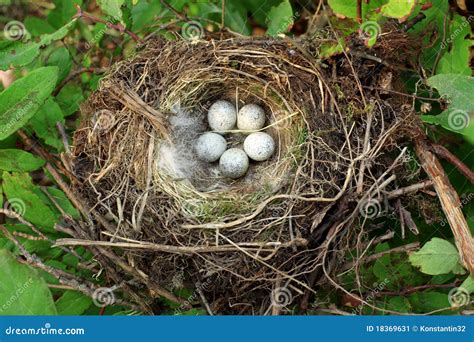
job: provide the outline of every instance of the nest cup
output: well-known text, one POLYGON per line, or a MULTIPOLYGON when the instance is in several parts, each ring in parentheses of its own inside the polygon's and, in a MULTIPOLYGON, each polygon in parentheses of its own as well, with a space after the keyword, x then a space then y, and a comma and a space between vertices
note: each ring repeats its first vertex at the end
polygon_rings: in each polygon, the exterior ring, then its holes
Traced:
MULTIPOLYGON (((268 305, 274 288, 284 283, 298 289, 297 293, 310 290, 303 278, 320 263, 318 251, 324 234, 312 234, 327 211, 347 188, 353 174, 355 152, 351 150, 351 139, 361 142, 354 132, 363 125, 355 119, 361 112, 341 99, 338 107, 328 75, 307 54, 289 41, 257 39, 226 39, 217 41, 149 41, 134 59, 118 63, 102 81, 99 88, 82 108, 84 119, 75 136, 75 171, 80 182, 75 189, 87 199, 90 206, 110 222, 104 234, 93 232, 91 238, 109 241, 112 237, 124 241, 134 241, 144 247, 124 249, 119 256, 148 276, 142 283, 150 289, 152 282, 170 291, 197 283, 207 284, 205 291, 215 298, 226 298, 225 303, 216 301, 217 310, 230 312, 245 311, 247 307, 236 307, 230 304, 251 302, 253 306, 268 305), (193 161, 189 142, 208 129, 205 118, 209 106, 222 98, 240 107, 251 102, 260 105, 268 116, 263 130, 274 138, 277 150, 269 160, 252 164, 249 172, 239 180, 224 179, 215 172, 215 165, 203 165, 193 161), (176 167, 176 158, 192 163, 176 167), (163 167, 163 159, 168 160, 168 167, 163 167), (255 296, 252 292, 265 293, 255 296)), ((241 145, 246 132, 227 132, 228 148, 241 145)), ((397 124, 390 109, 384 113, 375 109, 375 118, 384 116, 383 127, 397 124)), ((377 137, 379 126, 375 122, 371 129, 377 137)), ((115 264, 108 267, 125 271, 115 264)))

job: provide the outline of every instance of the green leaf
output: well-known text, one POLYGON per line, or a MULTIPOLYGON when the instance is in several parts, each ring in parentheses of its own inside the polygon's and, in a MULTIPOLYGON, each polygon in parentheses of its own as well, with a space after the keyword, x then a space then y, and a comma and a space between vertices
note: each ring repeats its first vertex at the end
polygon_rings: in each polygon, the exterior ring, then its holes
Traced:
POLYGON ((79 105, 84 99, 81 87, 77 85, 70 83, 63 87, 59 93, 56 98, 58 104, 63 112, 65 117, 75 113, 79 109, 79 105))
POLYGON ((0 94, 0 122, 2 122, 2 126, 0 126, 0 140, 3 140, 27 123, 36 112, 42 105, 53 90, 56 84, 58 71, 57 67, 43 67, 33 71, 26 76, 16 81, 9 87, 0 94))
POLYGON ((70 72, 72 68, 72 59, 70 54, 67 48, 62 47, 53 51, 49 56, 45 62, 45 66, 57 66, 59 70, 58 82, 60 82, 67 77, 70 72))
POLYGON ((462 134, 469 142, 474 143, 474 95, 474 78, 469 76, 454 74, 439 74, 428 79, 428 85, 437 89, 442 97, 447 97, 450 101, 450 107, 442 113, 436 116, 428 115, 423 115, 422 120, 427 123, 438 124, 448 130, 462 134))
POLYGON ((319 56, 322 58, 329 58, 336 55, 343 53, 345 48, 344 40, 341 38, 336 42, 325 42, 320 45, 320 51, 319 56))
POLYGON ((51 44, 53 41, 62 39, 63 38, 67 35, 69 31, 74 25, 77 20, 78 19, 74 19, 69 22, 63 26, 61 27, 56 31, 51 34, 46 34, 41 36, 40 45, 43 46, 51 44))
POLYGON ((0 315, 54 315, 57 313, 51 293, 45 281, 38 273, 38 271, 28 266, 20 264, 7 250, 0 249, 0 310, 0 315))
POLYGON ((152 23, 157 15, 159 14, 162 9, 161 3, 156 1, 151 1, 147 0, 145 1, 141 1, 133 7, 131 11, 132 23, 132 29, 137 32, 147 25, 152 23))
POLYGON ((399 19, 404 20, 412 13, 414 9, 416 4, 416 0, 389 0, 389 2, 381 7, 381 14, 387 17, 395 18, 399 19))
POLYGON ((452 272, 456 267, 459 261, 459 255, 455 246, 448 241, 438 238, 434 238, 427 243, 418 251, 413 253, 408 257, 413 266, 420 267, 422 273, 432 275, 438 275, 452 272))
POLYGON ((450 23, 446 40, 441 45, 441 49, 446 50, 439 62, 436 71, 437 74, 442 74, 455 73, 469 76, 473 73, 470 66, 471 54, 471 46, 473 46, 473 42, 470 38, 471 30, 469 21, 464 16, 454 15, 453 19, 450 23))
POLYGON ((266 34, 270 36, 276 36, 276 35, 288 32, 294 24, 294 17, 292 7, 289 0, 285 0, 278 5, 279 6, 272 7, 268 14, 268 21, 267 30, 266 34))
POLYGON ((37 17, 29 16, 25 18, 24 23, 27 30, 30 33, 34 36, 39 36, 43 34, 50 34, 54 32, 55 28, 50 25, 46 20, 37 17))
POLYGON ((251 13, 251 17, 255 20, 257 24, 263 27, 267 27, 268 21, 268 14, 272 8, 280 4, 282 0, 268 0, 264 1, 246 0, 241 0, 241 2, 247 10, 248 9, 251 13))
POLYGON ((47 190, 54 199, 59 206, 69 215, 73 218, 75 219, 79 219, 80 215, 76 208, 73 206, 65 194, 60 190, 56 188, 52 187, 48 187, 47 190))
POLYGON ((407 298, 401 297, 392 297, 394 298, 390 298, 387 304, 387 309, 399 312, 406 313, 412 312, 412 307, 410 303, 407 298))
POLYGON ((100 7, 102 11, 106 14, 110 16, 114 19, 118 21, 122 21, 122 12, 121 7, 124 3, 124 0, 97 0, 97 3, 100 7))
POLYGON ((17 67, 26 65, 32 62, 39 54, 41 47, 51 44, 51 42, 61 39, 66 35, 74 24, 76 20, 76 19, 70 22, 51 34, 46 34, 42 35, 40 41, 35 43, 25 43, 17 41, 13 42, 0 42, 0 69, 4 70, 9 68, 12 65, 17 67))
POLYGON ((39 54, 40 48, 40 44, 36 43, 25 43, 18 41, 4 41, 0 43, 0 70, 6 70, 10 68, 10 66, 14 66, 18 67, 26 65, 32 62, 39 54))
POLYGON ((450 307, 447 294, 433 291, 429 291, 427 292, 420 292, 413 294, 409 296, 409 300, 412 306, 416 312, 423 313, 450 307))
POLYGON ((462 288, 466 290, 471 294, 474 293, 474 277, 471 275, 470 274, 460 286, 462 288))
POLYGON ((245 6, 238 0, 226 0, 225 5, 224 22, 227 27, 236 32, 245 35, 251 35, 251 29, 247 17, 247 10, 245 6))
POLYGON ((51 232, 55 232, 54 225, 57 221, 59 217, 45 202, 42 198, 35 193, 35 189, 37 189, 32 183, 30 176, 27 174, 13 173, 3 172, 3 191, 5 194, 12 207, 27 220, 37 227, 42 227, 46 231, 51 232))
POLYGON ((48 15, 48 21, 50 25, 57 29, 69 22, 76 13, 77 11, 75 5, 81 6, 83 2, 82 0, 53 0, 55 7, 48 15))
MULTIPOLYGON (((357 18, 357 1, 335 0, 328 0, 328 4, 337 15, 350 18, 357 18)), ((373 0, 368 4, 363 1, 362 10, 362 18, 366 18, 367 14, 373 11, 377 8, 384 4, 385 0, 373 0)))
POLYGON ((36 170, 42 167, 45 163, 45 161, 25 151, 16 149, 7 149, 3 150, 0 150, 0 170, 8 171, 21 172, 28 172, 36 170))
POLYGON ((63 143, 58 131, 56 124, 59 122, 63 124, 65 122, 62 110, 52 97, 50 96, 31 119, 28 124, 34 131, 39 138, 43 139, 45 143, 59 151, 64 148, 63 143))
POLYGON ((91 298, 88 297, 79 292, 73 291, 65 291, 63 295, 56 301, 56 306, 58 315, 81 315, 91 306, 92 302, 91 298))

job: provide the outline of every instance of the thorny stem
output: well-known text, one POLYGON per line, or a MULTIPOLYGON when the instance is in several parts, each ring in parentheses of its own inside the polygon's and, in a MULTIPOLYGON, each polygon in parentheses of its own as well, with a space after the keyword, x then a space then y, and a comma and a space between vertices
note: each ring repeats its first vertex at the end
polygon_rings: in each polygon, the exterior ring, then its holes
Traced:
POLYGON ((142 41, 138 35, 127 29, 120 23, 114 24, 111 22, 94 16, 88 13, 83 11, 80 6, 76 4, 77 13, 72 17, 75 18, 85 18, 91 20, 91 21, 105 24, 108 27, 116 30, 122 33, 126 33, 136 41, 138 42, 142 42, 142 41))

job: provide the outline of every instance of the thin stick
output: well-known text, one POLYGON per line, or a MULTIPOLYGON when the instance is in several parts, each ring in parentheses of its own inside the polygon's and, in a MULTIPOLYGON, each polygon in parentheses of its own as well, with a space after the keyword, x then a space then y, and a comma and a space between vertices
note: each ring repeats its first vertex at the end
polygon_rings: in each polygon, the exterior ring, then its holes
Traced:
POLYGON ((425 181, 392 191, 387 193, 386 195, 387 199, 391 199, 395 198, 424 189, 433 186, 433 182, 430 180, 425 180, 425 181))
POLYGON ((415 242, 409 244, 390 249, 379 253, 373 254, 364 258, 359 259, 356 261, 352 261, 343 265, 341 269, 343 271, 345 271, 352 268, 353 267, 358 263, 368 263, 376 260, 387 254, 396 253, 410 252, 419 248, 420 244, 419 242, 415 242))
POLYGON ((474 172, 456 156, 449 151, 448 149, 441 145, 437 144, 431 144, 430 148, 431 147, 434 153, 441 157, 450 163, 457 168, 459 172, 463 174, 473 185, 474 183, 474 172))
POLYGON ((282 243, 276 246, 263 243, 259 245, 247 247, 247 246, 222 245, 216 246, 195 246, 191 247, 183 246, 175 246, 149 243, 141 242, 142 243, 122 242, 99 241, 78 239, 66 238, 56 240, 54 247, 55 246, 95 246, 110 247, 129 248, 163 252, 167 253, 186 254, 205 253, 226 252, 244 249, 253 251, 268 252, 273 252, 278 249, 291 247, 292 245, 303 246, 307 244, 307 240, 298 238, 286 243, 282 243))
POLYGON ((136 34, 131 31, 127 29, 120 23, 114 24, 111 22, 94 16, 88 13, 83 11, 80 6, 76 4, 76 8, 77 12, 73 17, 74 18, 85 18, 91 20, 91 21, 105 24, 108 27, 116 30, 123 33, 124 32, 128 34, 131 38, 138 42, 142 42, 142 41, 136 34))

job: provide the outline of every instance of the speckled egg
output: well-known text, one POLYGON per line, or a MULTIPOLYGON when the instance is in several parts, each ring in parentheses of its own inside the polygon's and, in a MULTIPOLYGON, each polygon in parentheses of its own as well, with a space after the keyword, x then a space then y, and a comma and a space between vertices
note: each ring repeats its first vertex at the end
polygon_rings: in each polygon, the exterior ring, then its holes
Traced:
POLYGON ((225 138, 219 134, 211 132, 207 132, 200 136, 197 140, 195 144, 195 150, 197 157, 201 160, 208 162, 213 162, 218 160, 225 151, 227 147, 227 144, 225 138))
POLYGON ((258 161, 265 161, 271 157, 275 150, 275 143, 273 139, 269 134, 262 132, 256 132, 251 134, 245 139, 244 144, 244 150, 249 157, 253 160, 258 161))
POLYGON ((237 125, 238 129, 243 130, 258 130, 264 127, 265 121, 266 119, 264 110, 259 106, 255 104, 247 104, 240 109, 237 115, 237 125))
POLYGON ((209 109, 208 114, 208 123, 212 130, 220 132, 221 131, 232 130, 235 126, 237 118, 236 108, 231 102, 223 100, 219 100, 212 105, 209 109))
POLYGON ((242 149, 236 148, 231 148, 223 153, 220 159, 219 165, 222 175, 229 178, 236 179, 241 177, 245 175, 248 169, 249 165, 249 160, 247 155, 242 149))

